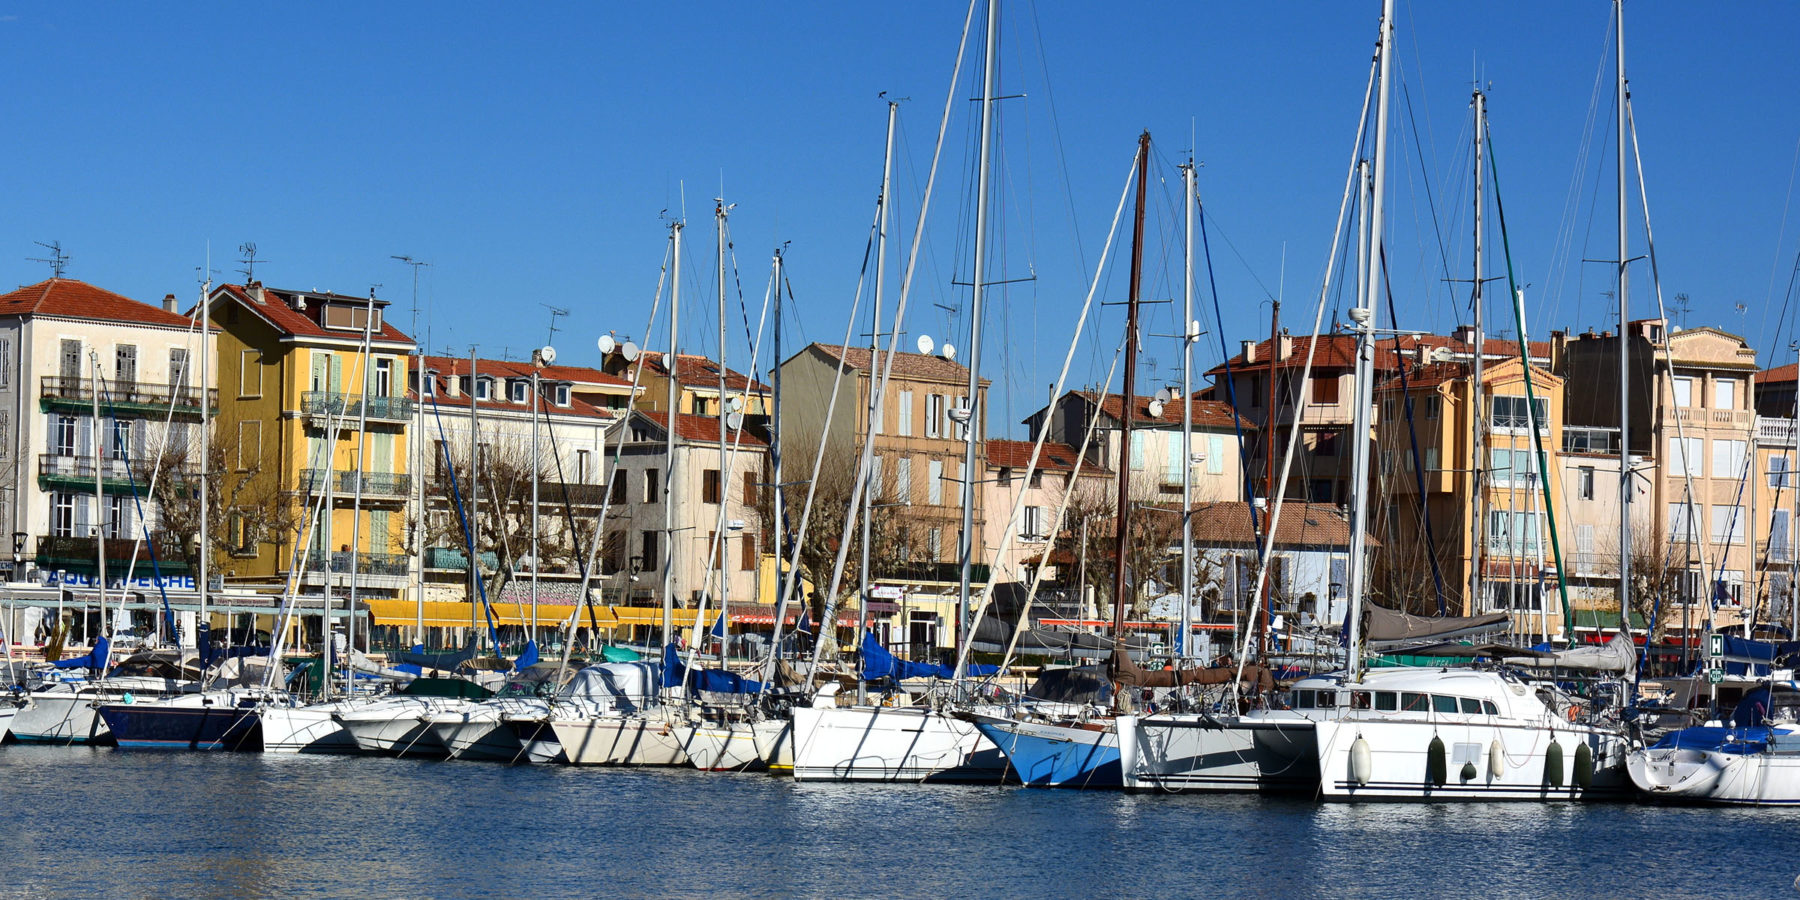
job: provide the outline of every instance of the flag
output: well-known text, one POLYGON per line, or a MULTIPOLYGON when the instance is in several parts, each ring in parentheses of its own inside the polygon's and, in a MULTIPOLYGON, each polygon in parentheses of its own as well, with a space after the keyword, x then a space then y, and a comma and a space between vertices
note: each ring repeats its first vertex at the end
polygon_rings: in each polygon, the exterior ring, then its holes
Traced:
POLYGON ((801 633, 813 634, 813 627, 810 618, 810 604, 805 604, 802 608, 799 619, 794 627, 794 632, 801 633))
POLYGON ((720 640, 726 639, 726 614, 722 609, 718 618, 712 627, 709 632, 710 637, 720 640))

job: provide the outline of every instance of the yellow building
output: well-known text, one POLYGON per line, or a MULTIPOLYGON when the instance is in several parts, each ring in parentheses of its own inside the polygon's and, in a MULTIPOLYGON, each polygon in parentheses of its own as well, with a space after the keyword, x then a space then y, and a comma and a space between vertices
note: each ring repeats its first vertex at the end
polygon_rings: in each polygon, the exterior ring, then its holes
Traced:
POLYGON ((343 596, 353 587, 367 599, 397 598, 413 583, 407 512, 412 495, 410 430, 415 406, 407 396, 408 368, 415 342, 384 319, 386 301, 327 293, 270 289, 254 283, 218 286, 208 297, 208 316, 221 331, 218 341, 220 413, 213 432, 226 457, 222 490, 231 553, 221 564, 227 578, 243 583, 285 583, 296 562, 296 539, 305 534, 304 592, 317 594, 329 581, 334 595, 343 596), (366 324, 371 334, 367 361, 362 351, 366 324), (329 496, 331 515, 314 514, 329 496))

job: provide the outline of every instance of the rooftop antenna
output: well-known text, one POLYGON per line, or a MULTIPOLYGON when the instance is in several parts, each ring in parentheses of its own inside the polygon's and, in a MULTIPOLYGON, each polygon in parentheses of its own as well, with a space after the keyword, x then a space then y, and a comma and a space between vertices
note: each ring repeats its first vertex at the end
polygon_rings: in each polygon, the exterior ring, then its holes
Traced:
POLYGON ((1685 330, 1688 326, 1688 315, 1691 309, 1691 299, 1689 294, 1685 292, 1680 292, 1675 295, 1675 301, 1674 305, 1681 315, 1681 327, 1685 330))
POLYGON ((255 281, 253 272, 255 264, 269 261, 256 258, 257 246, 255 242, 245 242, 240 244, 239 250, 244 268, 237 270, 244 274, 247 284, 255 281))
POLYGON ((70 257, 64 253, 60 245, 60 241, 53 241, 48 243, 42 242, 33 242, 38 246, 43 247, 50 251, 50 258, 28 258, 28 261, 42 262, 51 265, 54 279, 59 279, 63 277, 70 257))
POLYGON ((570 315, 570 310, 545 303, 539 303, 550 311, 550 317, 549 336, 545 345, 552 345, 554 342, 554 336, 558 329, 556 323, 558 318, 570 315))
POLYGON ((420 268, 430 266, 431 263, 417 259, 409 255, 390 255, 391 259, 400 261, 412 268, 412 314, 411 329, 416 338, 418 331, 419 305, 418 300, 418 280, 420 268))

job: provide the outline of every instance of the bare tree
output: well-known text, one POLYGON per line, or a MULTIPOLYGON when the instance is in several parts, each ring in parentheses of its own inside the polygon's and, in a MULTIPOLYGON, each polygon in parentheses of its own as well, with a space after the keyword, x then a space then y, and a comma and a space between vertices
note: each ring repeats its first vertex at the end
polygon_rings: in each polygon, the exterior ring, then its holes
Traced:
MULTIPOLYGON (((255 554, 262 543, 284 546, 297 525, 299 511, 285 499, 275 478, 257 467, 242 465, 253 448, 241 446, 235 430, 215 427, 206 453, 207 491, 206 517, 210 570, 221 571, 219 563, 233 555, 255 554)), ((191 572, 198 572, 201 513, 199 482, 200 447, 187 428, 155 428, 147 435, 144 458, 133 460, 133 475, 141 490, 147 491, 159 511, 157 527, 159 552, 174 552, 191 572)))
MULTIPOLYGON (((816 482, 809 486, 802 480, 811 473, 818 452, 818 441, 798 435, 783 457, 784 475, 791 485, 786 489, 787 529, 798 529, 809 489, 812 494, 813 509, 805 533, 786 536, 799 544, 799 576, 811 582, 819 591, 827 590, 845 530, 845 513, 854 498, 862 448, 842 443, 826 446, 816 482)), ((869 559, 872 578, 899 576, 904 565, 913 562, 920 544, 918 525, 907 519, 894 472, 883 469, 880 483, 872 486, 869 559)), ((791 546, 777 536, 772 491, 759 491, 758 515, 762 528, 762 545, 774 553, 791 546)), ((852 524, 840 591, 848 594, 861 579, 861 526, 852 524)), ((822 612, 822 602, 813 606, 814 622, 822 612)))
MULTIPOLYGON (((1151 476, 1134 477, 1128 491, 1135 508, 1128 520, 1125 560, 1129 616, 1142 616, 1148 607, 1148 586, 1153 580, 1163 585, 1178 584, 1180 570, 1178 556, 1170 551, 1181 539, 1179 508, 1160 504, 1160 482, 1151 476)), ((1097 598, 1112 598, 1117 556, 1117 502, 1115 485, 1096 481, 1071 487, 1064 534, 1058 537, 1058 546, 1071 556, 1078 558, 1086 551, 1085 587, 1092 587, 1097 598), (1081 535, 1086 534, 1086 547, 1081 546, 1081 535)))

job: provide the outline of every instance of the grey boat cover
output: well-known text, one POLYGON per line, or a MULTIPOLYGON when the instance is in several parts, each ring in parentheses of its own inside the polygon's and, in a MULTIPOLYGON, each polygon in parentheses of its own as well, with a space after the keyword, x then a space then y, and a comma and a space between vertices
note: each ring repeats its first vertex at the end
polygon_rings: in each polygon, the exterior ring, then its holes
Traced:
POLYGON ((1523 667, 1572 669, 1588 671, 1611 672, 1628 672, 1636 669, 1636 654, 1634 644, 1623 635, 1616 635, 1604 645, 1585 645, 1553 652, 1549 659, 1535 658, 1512 660, 1513 664, 1523 667))
POLYGON ((1511 619, 1505 612, 1465 617, 1425 617, 1411 615, 1371 604, 1367 608, 1367 639, 1371 649, 1385 649, 1414 644, 1440 641, 1480 634, 1509 631, 1511 619))
POLYGON ((660 667, 654 663, 642 662, 619 662, 589 666, 575 673, 559 694, 559 699, 584 701, 617 709, 624 712, 634 712, 654 704, 660 679, 660 667))
POLYGON ((1027 697, 1044 701, 1075 704, 1106 704, 1111 701, 1114 690, 1105 665, 1046 669, 1040 672, 1039 676, 1026 693, 1027 697))

